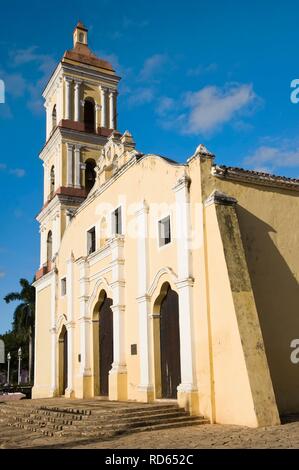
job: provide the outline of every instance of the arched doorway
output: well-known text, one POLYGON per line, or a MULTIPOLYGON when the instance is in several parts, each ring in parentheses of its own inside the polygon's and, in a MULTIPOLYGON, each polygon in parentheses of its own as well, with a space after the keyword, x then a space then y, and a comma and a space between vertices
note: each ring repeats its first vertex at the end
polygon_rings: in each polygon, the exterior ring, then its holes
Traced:
POLYGON ((181 381, 180 337, 179 316, 179 306, 178 295, 171 287, 168 283, 164 283, 157 301, 159 305, 159 344, 158 346, 160 358, 160 369, 159 373, 160 377, 159 392, 161 398, 170 399, 177 399, 177 388, 181 381))
POLYGON ((113 312, 111 308, 113 302, 111 298, 107 297, 106 291, 102 290, 95 308, 93 324, 94 350, 94 395, 108 396, 109 392, 109 371, 111 370, 113 361, 113 312))
POLYGON ((91 159, 87 159, 85 163, 86 164, 85 173, 85 189, 88 194, 94 185, 96 176, 95 170, 96 164, 95 160, 91 159))
POLYGON ((93 99, 91 98, 86 98, 84 102, 84 123, 85 131, 90 132, 94 132, 95 130, 95 103, 93 99))
POLYGON ((66 390, 68 386, 68 339, 67 330, 65 326, 63 326, 61 332, 59 336, 59 394, 64 396, 66 390))

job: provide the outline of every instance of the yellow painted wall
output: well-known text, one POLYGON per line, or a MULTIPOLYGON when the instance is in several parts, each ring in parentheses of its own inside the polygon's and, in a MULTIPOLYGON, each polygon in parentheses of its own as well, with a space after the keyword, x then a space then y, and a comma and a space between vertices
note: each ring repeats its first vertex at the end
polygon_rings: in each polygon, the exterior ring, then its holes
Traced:
POLYGON ((36 398, 48 396, 51 396, 51 337, 50 333, 51 323, 51 310, 50 312, 51 304, 51 288, 50 285, 39 291, 36 300, 36 320, 35 339, 36 351, 38 352, 35 357, 36 364, 35 365, 35 374, 34 381, 35 385, 33 391, 33 397, 36 398))
POLYGON ((266 350, 272 380, 278 406, 281 413, 292 412, 299 410, 299 398, 297 392, 299 385, 299 376, 297 368, 290 360, 291 351, 290 346, 291 340, 298 337, 299 325, 298 307, 299 303, 299 253, 298 248, 299 236, 295 228, 299 223, 299 196, 297 192, 273 188, 269 188, 219 180, 216 185, 228 194, 236 197, 238 201, 237 212, 250 275, 266 350))

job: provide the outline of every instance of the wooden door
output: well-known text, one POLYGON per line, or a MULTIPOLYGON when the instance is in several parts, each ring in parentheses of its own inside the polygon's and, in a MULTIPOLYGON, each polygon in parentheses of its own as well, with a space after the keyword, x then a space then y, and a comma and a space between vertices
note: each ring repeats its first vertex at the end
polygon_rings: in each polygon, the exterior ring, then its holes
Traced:
POLYGON ((179 313, 178 294, 169 287, 167 294, 161 304, 160 315, 160 341, 161 363, 161 376, 162 398, 174 399, 177 398, 177 387, 181 381, 180 345, 179 326, 179 313))
POLYGON ((109 391, 108 384, 109 372, 112 366, 113 360, 113 313, 111 307, 112 303, 112 299, 105 297, 100 309, 99 322, 99 345, 100 349, 99 360, 100 369, 99 373, 100 379, 100 394, 106 396, 107 396, 109 391))
POLYGON ((63 394, 65 394, 65 390, 67 389, 68 385, 68 344, 67 331, 65 331, 63 339, 63 394))

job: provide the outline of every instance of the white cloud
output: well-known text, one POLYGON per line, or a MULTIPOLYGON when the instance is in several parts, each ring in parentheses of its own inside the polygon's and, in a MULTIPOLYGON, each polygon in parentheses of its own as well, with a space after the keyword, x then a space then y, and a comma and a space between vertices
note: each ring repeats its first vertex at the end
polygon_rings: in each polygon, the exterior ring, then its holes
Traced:
POLYGON ((196 77, 202 75, 206 73, 210 73, 215 72, 218 68, 217 64, 215 63, 211 63, 205 66, 201 64, 193 68, 191 68, 187 71, 187 75, 190 76, 194 76, 196 77))
POLYGON ((160 97, 157 103, 156 111, 159 115, 163 116, 165 115, 173 109, 175 105, 175 101, 173 98, 167 97, 160 97))
POLYGON ((9 172, 10 173, 15 176, 19 178, 21 178, 25 176, 26 172, 24 169, 20 168, 16 168, 14 169, 10 169, 9 172))
POLYGON ((174 129, 181 133, 208 136, 220 130, 224 124, 231 123, 236 130, 243 130, 249 127, 239 117, 249 115, 261 101, 254 92, 251 84, 227 84, 223 87, 207 86, 196 92, 188 92, 176 100, 167 97, 163 97, 158 104, 156 110, 157 114, 164 117, 160 121, 161 126, 168 129, 174 129))
POLYGON ((11 95, 12 96, 17 98, 24 95, 24 93, 26 89, 26 81, 22 74, 18 73, 8 73, 0 69, 0 73, 1 77, 5 82, 6 93, 11 95))
POLYGON ((24 169, 20 168, 8 168, 6 164, 4 163, 0 163, 0 170, 8 172, 8 173, 13 175, 19 178, 21 178, 25 176, 26 172, 24 169))
POLYGON ((28 93, 29 97, 27 105, 30 110, 35 113, 43 113, 43 101, 41 96, 42 90, 46 84, 51 74, 57 65, 56 62, 52 56, 47 54, 39 54, 37 46, 32 46, 25 49, 18 49, 10 53, 11 60, 10 64, 15 68, 30 64, 35 64, 36 68, 40 75, 40 76, 34 83, 30 80, 25 79, 23 75, 17 73, 13 74, 7 74, 7 78, 6 78, 8 90, 13 97, 23 96, 26 91, 28 93))
POLYGON ((154 100, 154 90, 151 88, 137 88, 133 90, 132 90, 129 95, 127 101, 130 106, 138 106, 150 103, 154 100))
POLYGON ((253 167, 256 171, 261 171, 265 170, 269 172, 275 171, 278 168, 299 168, 299 145, 293 144, 293 149, 291 146, 287 148, 283 146, 268 146, 264 145, 257 148, 252 154, 247 156, 244 160, 244 164, 253 167))
POLYGON ((186 94, 185 103, 186 107, 189 108, 185 130, 185 133, 194 134, 208 134, 212 133, 218 129, 224 124, 230 121, 243 110, 256 102, 257 97, 254 92, 251 84, 229 84, 222 88, 214 86, 207 86, 197 92, 190 92, 186 94))
POLYGON ((4 277, 5 277, 6 273, 4 271, 0 271, 0 279, 4 277))
POLYGON ((139 75, 139 79, 142 80, 148 80, 152 78, 157 73, 158 73, 168 60, 167 56, 164 54, 156 54, 146 59, 142 68, 139 75))

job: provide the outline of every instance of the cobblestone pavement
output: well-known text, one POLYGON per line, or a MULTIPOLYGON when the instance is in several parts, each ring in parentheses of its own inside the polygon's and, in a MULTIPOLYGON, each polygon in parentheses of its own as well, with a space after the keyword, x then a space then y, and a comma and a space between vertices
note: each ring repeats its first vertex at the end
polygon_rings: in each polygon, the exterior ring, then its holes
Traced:
POLYGON ((0 420, 0 448, 75 448, 105 448, 111 449, 148 448, 152 449, 201 448, 299 448, 299 416, 289 419, 287 423, 279 426, 254 429, 240 426, 218 425, 205 425, 147 432, 142 432, 124 435, 107 440, 81 438, 53 437, 44 437, 35 432, 26 431, 7 426, 0 420))

